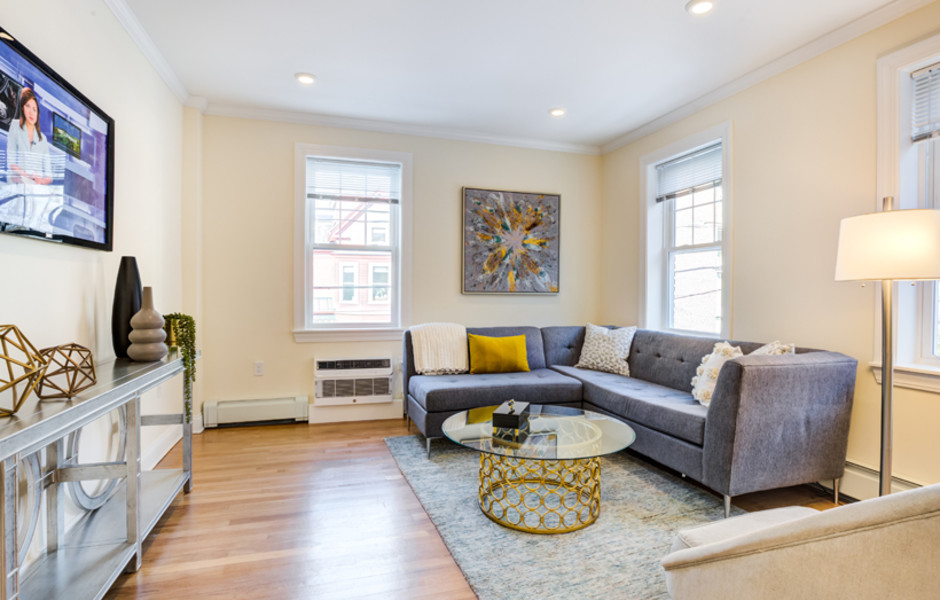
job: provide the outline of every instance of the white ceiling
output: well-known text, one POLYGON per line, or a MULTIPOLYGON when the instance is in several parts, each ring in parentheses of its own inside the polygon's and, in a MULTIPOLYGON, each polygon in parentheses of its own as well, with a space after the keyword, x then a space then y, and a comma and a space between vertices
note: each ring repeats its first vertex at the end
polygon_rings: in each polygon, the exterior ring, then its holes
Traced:
POLYGON ((717 0, 713 14, 696 18, 684 11, 685 0, 264 0, 106 0, 154 63, 170 67, 164 77, 182 84, 183 94, 208 100, 208 112, 304 115, 349 126, 588 151, 612 145, 673 115, 737 89, 925 4, 931 0, 717 0), (318 77, 314 86, 301 87, 292 76, 302 70, 318 77), (564 106, 568 116, 555 120, 547 111, 564 106))

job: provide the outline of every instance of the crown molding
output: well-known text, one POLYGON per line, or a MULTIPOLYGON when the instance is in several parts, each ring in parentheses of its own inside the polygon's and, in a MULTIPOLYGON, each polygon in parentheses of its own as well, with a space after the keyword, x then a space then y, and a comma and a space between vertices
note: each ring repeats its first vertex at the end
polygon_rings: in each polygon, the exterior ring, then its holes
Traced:
POLYGON ((935 0, 898 0, 871 12, 793 51, 682 106, 620 136, 605 144, 598 146, 509 137, 450 129, 373 120, 270 109, 261 109, 209 103, 204 98, 192 97, 124 0, 103 0, 153 67, 181 103, 198 109, 205 114, 250 119, 260 119, 309 125, 418 136, 589 155, 606 154, 642 138, 725 99, 933 2, 935 0))
POLYGON ((606 154, 649 135, 663 128, 779 74, 918 9, 930 4, 936 0, 896 0, 820 37, 813 41, 741 77, 721 86, 705 95, 620 136, 601 146, 601 153, 606 154))
POLYGON ((515 138, 449 129, 328 115, 291 111, 209 103, 205 111, 206 115, 292 123, 297 124, 425 137, 516 147, 531 149, 590 155, 600 155, 599 146, 574 144, 522 138, 515 138))
POLYGON ((208 101, 205 97, 189 95, 186 99, 184 103, 185 106, 196 108, 200 113, 205 113, 208 107, 208 101))
POLYGON ((181 103, 186 103, 190 95, 185 87, 143 27, 130 7, 126 4, 125 0, 104 0, 105 4, 124 28, 132 40, 158 74, 181 103))
POLYGON ((354 118, 269 109, 210 104, 207 99, 190 94, 143 27, 132 10, 124 0, 103 0, 153 67, 182 104, 196 108, 204 114, 251 119, 262 119, 301 124, 437 138, 578 154, 599 155, 601 149, 597 146, 565 143, 485 134, 449 129, 354 118))

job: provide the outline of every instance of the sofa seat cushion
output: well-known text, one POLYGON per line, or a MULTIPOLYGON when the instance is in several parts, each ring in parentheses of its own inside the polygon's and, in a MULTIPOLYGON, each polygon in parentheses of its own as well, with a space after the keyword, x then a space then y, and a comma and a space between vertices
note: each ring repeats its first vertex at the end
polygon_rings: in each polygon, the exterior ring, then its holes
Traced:
POLYGON ((551 368, 562 374, 580 380, 584 385, 583 399, 615 415, 700 446, 704 444, 704 433, 707 408, 699 404, 689 393, 638 379, 624 376, 566 366, 555 366, 551 368))
POLYGON ((582 398, 582 384, 576 379, 570 378, 550 369, 543 368, 526 372, 424 376, 412 376, 409 381, 409 394, 428 412, 458 411, 485 406, 497 405, 509 399, 537 404, 578 403, 582 398))

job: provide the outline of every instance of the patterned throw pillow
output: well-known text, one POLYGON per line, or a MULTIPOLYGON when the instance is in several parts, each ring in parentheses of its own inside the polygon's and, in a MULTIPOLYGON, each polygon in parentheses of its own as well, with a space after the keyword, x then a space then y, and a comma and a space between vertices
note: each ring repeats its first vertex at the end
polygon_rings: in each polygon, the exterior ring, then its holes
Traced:
POLYGON ((750 353, 750 355, 774 355, 795 354, 795 344, 783 344, 777 340, 764 345, 750 353))
POLYGON ((581 368, 585 368, 629 376, 629 366, 627 362, 632 342, 636 332, 636 326, 613 329, 598 326, 588 323, 586 327, 585 338, 578 363, 574 366, 581 368))
POLYGON ((720 342, 715 344, 713 352, 703 358, 701 364, 697 369, 697 376, 692 379, 693 390, 692 395, 698 402, 707 407, 710 403, 720 370, 724 363, 734 358, 744 355, 739 347, 732 346, 727 342, 720 342))

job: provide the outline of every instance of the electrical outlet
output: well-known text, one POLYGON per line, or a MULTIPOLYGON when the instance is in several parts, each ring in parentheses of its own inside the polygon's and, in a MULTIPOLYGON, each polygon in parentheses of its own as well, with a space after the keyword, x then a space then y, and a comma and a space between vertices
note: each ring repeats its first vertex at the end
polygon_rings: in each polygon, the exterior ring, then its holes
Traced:
POLYGON ((253 371, 255 376, 264 376, 264 363, 265 362, 261 361, 254 362, 254 367, 253 371))

